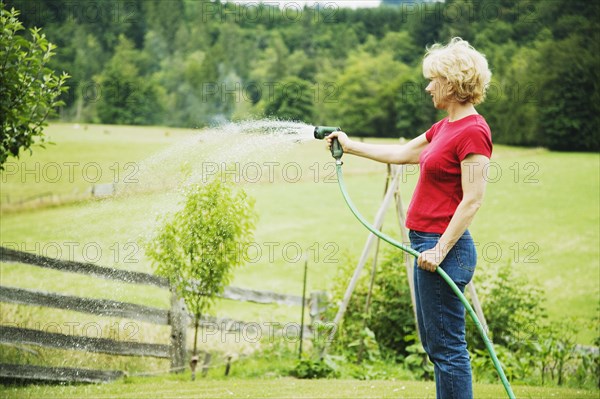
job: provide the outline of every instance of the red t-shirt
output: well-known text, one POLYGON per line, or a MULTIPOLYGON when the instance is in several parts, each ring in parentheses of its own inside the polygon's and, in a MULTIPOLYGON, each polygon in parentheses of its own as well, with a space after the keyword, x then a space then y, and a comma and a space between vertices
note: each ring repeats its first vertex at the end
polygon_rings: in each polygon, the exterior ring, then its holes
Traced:
POLYGON ((408 229, 426 232, 443 234, 463 197, 461 178, 461 163, 468 154, 480 154, 490 158, 492 153, 491 130, 482 115, 473 114, 451 123, 445 118, 433 125, 426 133, 426 137, 429 143, 422 152, 419 159, 420 167, 420 176, 407 213, 406 225, 408 229))

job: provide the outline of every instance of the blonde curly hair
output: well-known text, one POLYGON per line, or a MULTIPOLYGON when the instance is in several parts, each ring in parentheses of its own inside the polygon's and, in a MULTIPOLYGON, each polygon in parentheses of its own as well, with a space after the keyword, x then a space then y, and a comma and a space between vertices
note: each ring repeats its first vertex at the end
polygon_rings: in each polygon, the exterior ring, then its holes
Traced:
POLYGON ((455 36, 447 45, 435 44, 427 49, 423 62, 423 74, 427 79, 438 77, 446 79, 452 90, 457 101, 461 103, 470 103, 477 105, 483 101, 492 76, 485 56, 477 51, 467 41, 455 36))

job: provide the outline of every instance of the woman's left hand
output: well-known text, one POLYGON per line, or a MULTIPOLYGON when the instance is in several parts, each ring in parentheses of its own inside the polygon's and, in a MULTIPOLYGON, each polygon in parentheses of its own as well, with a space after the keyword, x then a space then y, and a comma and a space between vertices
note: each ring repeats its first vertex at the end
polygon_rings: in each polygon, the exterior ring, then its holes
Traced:
POLYGON ((445 257, 442 253, 441 249, 437 246, 421 253, 417 260, 417 264, 419 268, 432 272, 434 272, 444 259, 445 257))

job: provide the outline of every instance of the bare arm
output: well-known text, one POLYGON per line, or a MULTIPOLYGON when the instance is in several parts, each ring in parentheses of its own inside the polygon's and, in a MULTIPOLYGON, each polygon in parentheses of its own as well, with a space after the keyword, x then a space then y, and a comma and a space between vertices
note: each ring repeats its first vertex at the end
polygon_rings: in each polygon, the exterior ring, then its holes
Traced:
POLYGON ((485 192, 486 184, 484 172, 485 168, 489 164, 489 160, 486 156, 478 154, 469 154, 461 163, 461 182, 463 193, 463 197, 456 210, 447 228, 434 248, 423 252, 417 261, 419 267, 433 272, 464 233, 474 218, 482 203, 485 192))
POLYGON ((327 142, 331 145, 332 138, 337 137, 345 153, 368 158, 382 163, 399 164, 415 164, 419 163, 419 156, 428 143, 424 133, 405 144, 373 144, 354 141, 350 139, 344 132, 334 132, 326 138, 327 142))

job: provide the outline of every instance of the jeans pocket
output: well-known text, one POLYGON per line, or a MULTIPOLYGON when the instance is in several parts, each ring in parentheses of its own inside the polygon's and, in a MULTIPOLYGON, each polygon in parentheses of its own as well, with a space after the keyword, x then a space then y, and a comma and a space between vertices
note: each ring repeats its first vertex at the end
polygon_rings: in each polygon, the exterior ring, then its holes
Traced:
POLYGON ((463 238, 458 241, 454 248, 459 268, 463 269, 470 272, 474 272, 476 266, 477 260, 477 254, 476 249, 472 240, 470 237, 467 238, 463 238))

